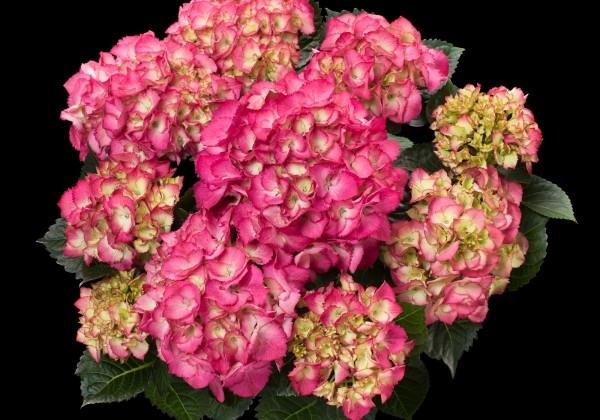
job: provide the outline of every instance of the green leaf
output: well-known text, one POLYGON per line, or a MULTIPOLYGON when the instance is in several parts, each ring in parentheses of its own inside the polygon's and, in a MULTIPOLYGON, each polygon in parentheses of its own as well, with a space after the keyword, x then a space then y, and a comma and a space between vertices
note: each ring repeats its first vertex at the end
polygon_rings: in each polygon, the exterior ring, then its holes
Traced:
POLYGON ((321 414, 317 409, 320 398, 313 396, 296 397, 290 396, 261 396, 261 397, 256 409, 258 420, 315 420, 323 418, 321 414))
POLYGON ((398 135, 402 130, 402 124, 394 122, 388 119, 386 121, 386 131, 391 134, 398 135))
POLYGON ((446 83, 442 87, 432 94, 430 98, 426 100, 425 111, 426 117, 429 123, 433 122, 432 113, 437 107, 445 102, 448 96, 453 96, 458 90, 456 86, 452 82, 449 78, 446 83))
POLYGON ((43 244, 51 257, 55 259, 59 265, 63 266, 66 272, 75 274, 76 279, 83 279, 82 266, 84 265, 83 258, 74 258, 66 257, 63 252, 66 242, 65 227, 66 229, 66 220, 63 218, 59 218, 49 229, 46 233, 43 238, 39 238, 37 242, 43 244))
POLYGON ((174 221, 171 230, 178 230, 181 226, 189 216, 192 213, 196 211, 196 205, 194 193, 193 188, 188 188, 181 196, 177 202, 174 208, 174 221))
POLYGON ((300 56, 295 68, 298 72, 306 66, 314 54, 313 49, 318 49, 322 43, 325 37, 326 29, 321 12, 320 4, 314 0, 309 0, 314 9, 314 22, 315 32, 309 35, 301 34, 299 38, 299 50, 300 56))
POLYGON ((284 359, 284 364, 279 371, 279 369, 274 369, 267 384, 261 394, 261 395, 276 396, 297 396, 297 392, 293 390, 288 374, 292 369, 294 357, 291 353, 289 353, 284 359))
POLYGON ((318 274, 316 280, 308 283, 306 286, 306 290, 315 290, 319 288, 328 286, 331 282, 335 282, 339 280, 340 274, 340 270, 334 267, 327 272, 318 274))
POLYGON ((449 367, 452 376, 454 377, 458 362, 463 353, 469 349, 477 335, 477 331, 481 328, 481 324, 471 322, 462 320, 449 325, 439 321, 430 326, 426 354, 431 358, 441 360, 449 367))
POLYGON ((431 142, 415 144, 403 153, 401 153, 399 159, 394 164, 395 166, 399 166, 409 171, 413 171, 417 168, 422 168, 431 173, 443 168, 442 162, 439 159, 435 154, 433 150, 433 145, 431 142))
POLYGON ((384 404, 380 405, 380 410, 388 414, 405 419, 410 420, 424 400, 429 389, 429 377, 427 369, 418 356, 416 357, 410 357, 407 361, 405 374, 403 378, 395 387, 390 397, 384 404))
POLYGON ((553 183, 538 176, 532 176, 530 184, 524 189, 522 204, 542 215, 550 218, 571 220, 576 221, 570 200, 566 193, 560 187, 553 183))
POLYGON ((92 173, 97 173, 97 168, 99 161, 95 153, 90 149, 87 154, 81 169, 80 178, 78 179, 83 179, 87 174, 92 173))
POLYGON ((114 269, 107 264, 96 261, 93 261, 89 266, 82 262, 81 271, 83 280, 80 284, 80 286, 84 283, 103 278, 112 276, 117 274, 117 270, 114 269))
MULTIPOLYGON (((274 396, 270 394, 262 394, 256 409, 258 420, 319 420, 323 419, 332 420, 347 420, 343 413, 342 409, 327 404, 324 398, 312 396, 274 396)), ((373 409, 362 419, 374 420, 377 410, 373 409)))
POLYGON ((151 368, 156 362, 155 356, 148 352, 144 361, 132 357, 128 358, 124 364, 104 356, 100 359, 100 363, 96 363, 89 353, 85 351, 80 359, 75 373, 81 378, 81 388, 83 399, 83 406, 90 404, 116 402, 128 400, 142 392, 147 385, 150 378, 151 368))
POLYGON ((459 60, 464 50, 463 48, 457 47, 450 43, 437 39, 425 39, 421 42, 429 47, 440 50, 448 57, 449 63, 449 70, 448 79, 450 79, 454 73, 458 65, 459 60))
POLYGON ((512 270, 509 283, 507 287, 508 291, 514 291, 527 284, 534 278, 539 271, 546 255, 547 246, 548 244, 547 240, 546 225, 548 218, 537 213, 527 208, 523 208, 521 223, 519 229, 525 236, 528 240, 529 246, 524 263, 519 267, 512 270))
POLYGON ((344 10, 338 12, 325 8, 327 20, 328 20, 332 18, 336 18, 342 15, 351 13, 355 15, 357 15, 364 11, 364 10, 356 8, 355 7, 352 11, 344 10))
POLYGON ((242 417, 245 411, 248 410, 252 402, 252 398, 243 398, 235 395, 229 391, 225 389, 225 399, 223 403, 217 401, 214 397, 210 396, 210 405, 207 416, 214 420, 234 420, 242 417))
POLYGON ((365 287, 373 286, 378 287, 382 285, 383 281, 386 281, 390 284, 392 284, 391 274, 389 268, 379 259, 377 259, 374 264, 367 268, 362 269, 358 270, 354 273, 353 277, 357 283, 359 283, 365 287))
POLYGON ((408 335, 408 339, 415 340, 415 346, 411 354, 413 355, 420 354, 425 348, 427 343, 428 335, 427 327, 425 321, 425 306, 420 306, 402 302, 400 304, 403 310, 403 312, 396 318, 395 323, 403 328, 408 335))
POLYGON ((164 413, 178 420, 199 420, 209 413, 212 404, 211 397, 207 388, 199 389, 194 389, 179 377, 169 374, 166 364, 158 360, 144 392, 148 400, 157 408, 164 413))
POLYGON ((530 184, 532 176, 528 171, 524 163, 519 162, 514 169, 506 169, 500 166, 497 167, 498 172, 506 178, 513 181, 523 184, 530 184))
POLYGON ((405 137, 399 136, 393 134, 388 132, 388 137, 389 139, 397 141, 400 145, 400 147, 401 153, 406 150, 412 147, 414 144, 411 140, 405 137))

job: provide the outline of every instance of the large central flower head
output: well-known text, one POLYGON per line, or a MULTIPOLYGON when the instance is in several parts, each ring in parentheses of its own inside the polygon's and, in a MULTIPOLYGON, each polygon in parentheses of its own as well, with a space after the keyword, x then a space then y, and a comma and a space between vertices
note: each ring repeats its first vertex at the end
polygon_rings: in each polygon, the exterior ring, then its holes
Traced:
POLYGON ((303 300, 309 312, 295 320, 290 350, 294 353, 294 368, 289 375, 292 386, 299 395, 314 395, 326 398, 328 404, 340 407, 349 419, 359 419, 364 416, 375 406, 373 398, 379 394, 383 403, 390 397, 394 387, 404 376, 406 357, 415 342, 408 342, 405 330, 393 322, 403 310, 396 302, 394 292, 386 282, 380 288, 370 287, 365 289, 347 274, 340 276, 341 288, 336 288, 333 284, 307 293, 303 300))
POLYGON ((445 165, 457 173, 472 167, 486 168, 488 164, 498 164, 505 168, 514 168, 520 160, 524 163, 531 174, 531 164, 538 161, 537 153, 542 140, 542 135, 531 111, 525 107, 526 96, 518 87, 510 90, 504 87, 493 88, 486 94, 480 92, 480 86, 468 85, 458 91, 455 96, 446 98, 446 102, 433 111, 434 122, 430 126, 435 132, 435 141, 436 153, 445 165))
POLYGON ((521 265, 528 247, 527 239, 518 231, 521 215, 519 207, 522 195, 522 187, 517 183, 499 178, 497 170, 491 166, 484 169, 474 168, 465 171, 453 182, 443 169, 430 175, 420 168, 412 173, 410 183, 413 207, 406 213, 412 219, 398 221, 392 225, 392 238, 383 249, 382 258, 391 270, 392 277, 400 300, 419 305, 427 305, 426 318, 429 325, 437 320, 450 324, 457 319, 468 319, 474 322, 482 322, 487 313, 489 296, 504 290, 512 269, 521 265))
POLYGON ((93 259, 106 263, 119 270, 127 270, 135 266, 142 266, 147 258, 158 247, 160 234, 169 231, 173 222, 173 210, 178 198, 183 183, 180 177, 172 177, 174 171, 169 168, 169 163, 152 160, 141 162, 135 154, 123 154, 99 163, 96 173, 89 173, 72 188, 64 193, 59 202, 62 216, 66 219, 67 224, 65 232, 67 239, 64 252, 67 257, 83 257, 86 264, 90 265, 93 259))
POLYGON ((307 81, 292 72, 277 83, 258 83, 238 102, 226 103, 218 110, 203 136, 203 149, 197 156, 196 169, 201 181, 194 187, 199 208, 216 209, 233 205, 233 222, 241 243, 248 247, 258 243, 293 254, 297 265, 323 273, 331 267, 353 271, 361 264, 369 264, 377 255, 375 240, 387 240, 391 231, 387 215, 398 206, 406 180, 405 170, 391 166, 399 153, 399 144, 387 138, 384 118, 370 118, 364 107, 347 92, 335 93, 334 78, 307 81))
POLYGON ((280 258, 261 268, 253 264, 246 250, 233 240, 230 228, 231 210, 217 217, 201 210, 187 219, 180 229, 163 236, 164 243, 146 266, 147 278, 144 288, 145 294, 137 300, 136 307, 142 315, 140 330, 149 333, 156 341, 159 357, 167 363, 169 372, 182 378, 194 388, 210 387, 218 400, 224 401, 224 387, 243 397, 256 396, 265 385, 270 375, 272 362, 280 363, 286 352, 288 339, 291 334, 295 306, 300 297, 300 289, 308 279, 308 272, 291 265, 291 261, 280 258))
POLYGON ((421 40, 420 34, 408 20, 401 17, 390 24, 381 16, 363 12, 357 15, 349 13, 328 20, 325 39, 305 70, 307 79, 318 79, 328 74, 335 75, 336 89, 348 91, 360 100, 374 116, 387 118, 398 123, 406 123, 417 117, 421 111, 422 103, 419 88, 425 88, 431 92, 439 88, 448 77, 449 67, 448 59, 442 51, 427 47, 421 40))

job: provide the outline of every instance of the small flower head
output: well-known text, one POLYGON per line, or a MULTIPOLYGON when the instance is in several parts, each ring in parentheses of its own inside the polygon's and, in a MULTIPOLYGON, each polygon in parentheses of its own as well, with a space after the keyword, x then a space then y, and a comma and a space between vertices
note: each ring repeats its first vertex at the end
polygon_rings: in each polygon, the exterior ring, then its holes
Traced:
POLYGON ((81 325, 77 333, 77 341, 85 345, 94 360, 99 363, 101 355, 107 355, 110 359, 124 361, 131 355, 139 359, 143 359, 149 347, 146 338, 148 334, 140 331, 138 328, 140 317, 133 306, 136 300, 142 293, 143 277, 134 277, 133 271, 120 272, 111 277, 105 278, 92 284, 91 288, 87 287, 80 287, 80 297, 75 304, 81 316, 79 320, 81 325))
POLYGON ((99 163, 96 173, 89 173, 74 186, 63 194, 58 204, 67 223, 65 232, 67 239, 64 252, 69 257, 83 257, 86 264, 90 265, 93 259, 106 263, 119 270, 127 270, 135 266, 142 266, 146 257, 157 250, 160 234, 170 230, 173 220, 173 209, 178 199, 183 180, 179 177, 173 178, 173 171, 169 169, 169 163, 156 160, 142 162, 133 154, 123 154, 99 163))
POLYGON ((505 168, 514 168, 519 161, 524 162, 530 173, 532 163, 538 160, 537 152, 542 140, 541 132, 530 110, 525 107, 526 96, 518 87, 510 90, 504 87, 493 88, 487 94, 480 91, 480 86, 468 85, 458 91, 455 96, 446 98, 446 102, 433 111, 434 120, 431 127, 435 132, 435 141, 436 153, 445 165, 457 173, 469 168, 485 168, 489 164, 498 164, 505 168))
POLYGON ((331 285, 305 294, 304 302, 309 312, 295 320, 290 348, 294 355, 294 368, 289 375, 293 387, 299 395, 315 395, 325 398, 328 404, 340 407, 349 419, 359 419, 367 414, 375 404, 372 399, 378 395, 384 403, 391 394, 395 385, 403 378, 405 368, 404 361, 414 343, 408 342, 406 332, 399 326, 394 324, 394 319, 401 313, 401 309, 390 286, 385 283, 378 288, 372 287, 365 289, 347 274, 342 274, 340 278, 341 288, 331 285))

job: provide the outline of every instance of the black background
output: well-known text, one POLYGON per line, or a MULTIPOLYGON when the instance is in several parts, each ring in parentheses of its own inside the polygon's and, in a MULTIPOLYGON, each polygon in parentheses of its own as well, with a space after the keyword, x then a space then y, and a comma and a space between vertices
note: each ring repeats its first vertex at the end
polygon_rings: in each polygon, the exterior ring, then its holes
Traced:
MULTIPOLYGON (((594 112, 584 109, 582 92, 598 83, 589 54, 578 52, 583 25, 582 12, 567 8, 539 11, 487 6, 489 11, 462 6, 444 9, 406 2, 392 8, 376 1, 322 1, 321 6, 336 10, 360 7, 393 20, 401 14, 410 20, 425 38, 440 38, 466 49, 453 79, 456 86, 480 82, 485 90, 500 85, 521 87, 529 95, 527 105, 534 113, 544 135, 539 164, 534 165, 534 172, 560 185, 571 196, 579 224, 554 219, 548 223, 549 245, 547 260, 532 283, 517 292, 491 298, 490 312, 472 349, 461 359, 455 379, 440 362, 430 361, 431 390, 415 419, 458 419, 566 417, 576 418, 587 402, 582 379, 593 379, 595 347, 587 341, 594 329, 586 311, 598 304, 593 288, 598 277, 592 257, 594 233, 588 213, 589 198, 598 191, 590 167, 597 134, 594 112)), ((7 276, 20 297, 6 305, 19 305, 17 317, 13 314, 6 320, 16 330, 5 339, 13 356, 20 361, 14 374, 20 384, 11 390, 48 414, 69 418, 166 418, 141 397, 124 403, 81 407, 79 383, 74 371, 83 346, 75 342, 77 311, 72 304, 78 297, 77 281, 53 262, 40 244, 34 243, 60 214, 56 203, 63 191, 77 182, 80 164, 68 140, 69 123, 59 120, 60 111, 66 107, 66 92, 62 85, 86 61, 98 59, 99 51, 107 51, 122 37, 152 30, 160 37, 177 16, 179 1, 161 1, 160 5, 140 0, 105 0, 101 2, 60 1, 32 7, 34 19, 21 19, 20 13, 9 15, 20 29, 8 38, 8 57, 3 66, 11 72, 5 84, 17 94, 4 96, 9 105, 18 104, 4 119, 5 127, 17 126, 20 130, 7 139, 17 151, 4 158, 6 165, 20 168, 7 174, 11 188, 23 195, 23 203, 6 222, 24 244, 13 248, 14 257, 5 264, 17 264, 19 274, 7 276), (19 178, 27 167, 32 176, 19 178)), ((31 404, 18 405, 27 414, 31 404)))

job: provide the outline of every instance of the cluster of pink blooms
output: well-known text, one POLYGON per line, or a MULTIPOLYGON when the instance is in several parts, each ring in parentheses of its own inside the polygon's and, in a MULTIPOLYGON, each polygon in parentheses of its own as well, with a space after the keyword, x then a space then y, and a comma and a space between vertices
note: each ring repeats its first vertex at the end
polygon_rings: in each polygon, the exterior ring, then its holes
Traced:
POLYGON ((475 167, 484 168, 489 164, 498 164, 505 168, 515 168, 519 160, 525 163, 530 173, 532 162, 538 162, 537 152, 542 140, 542 135, 531 111, 524 107, 526 96, 519 87, 509 90, 504 87, 493 88, 486 94, 480 92, 480 86, 468 85, 460 90, 452 97, 448 97, 445 103, 436 108, 433 113, 434 121, 431 126, 435 133, 434 145, 438 156, 446 166, 459 173, 466 169, 475 167))
POLYGON ((420 168, 414 171, 409 182, 413 206, 407 213, 410 219, 393 223, 392 239, 383 247, 382 258, 390 269, 399 300, 419 305, 426 305, 426 320, 429 325, 438 320, 451 325, 456 320, 466 319, 476 322, 482 322, 488 312, 488 299, 492 294, 503 293, 512 269, 521 265, 528 247, 527 239, 518 231, 521 215, 519 207, 522 197, 522 187, 518 183, 501 178, 493 165, 485 169, 475 168, 465 170, 453 181, 443 169, 430 175, 420 168))
POLYGON ((149 348, 146 338, 147 334, 140 331, 139 326, 140 316, 133 307, 133 303, 142 293, 143 277, 134 277, 134 271, 120 272, 113 276, 94 283, 91 288, 84 287, 80 288, 80 297, 74 305, 80 310, 80 322, 81 326, 77 334, 77 341, 86 345, 89 352, 93 359, 99 362, 101 356, 105 354, 112 359, 124 361, 131 355, 139 359, 143 359, 149 348))
POLYGON ((135 266, 142 266, 146 259, 157 250, 161 233, 169 231, 173 222, 173 208, 178 200, 183 181, 181 177, 174 177, 168 161, 163 162, 156 160, 140 161, 135 154, 120 154, 103 161, 98 164, 96 173, 89 173, 72 188, 64 193, 59 202, 61 213, 67 223, 65 234, 67 239, 64 251, 65 256, 74 258, 83 257, 86 264, 91 264, 94 259, 108 264, 117 270, 127 270, 135 266))
POLYGON ((294 368, 289 374, 292 386, 300 395, 314 395, 326 398, 329 404, 340 407, 348 418, 355 420, 365 416, 375 405, 373 398, 378 395, 384 403, 390 396, 396 384, 403 378, 405 370, 405 359, 414 345, 413 341, 407 342, 407 335, 404 329, 393 322, 402 310, 391 287, 385 281, 379 288, 371 287, 364 289, 362 285, 355 283, 350 275, 342 274, 340 278, 341 287, 336 288, 333 284, 305 294, 303 301, 309 311, 295 320, 291 348, 294 355, 294 368))
POLYGON ((241 82, 245 92, 257 81, 276 81, 293 69, 299 58, 298 32, 309 34, 315 31, 313 17, 314 11, 307 0, 194 0, 181 7, 178 21, 167 30, 171 38, 183 43, 192 43, 199 50, 214 60, 221 74, 241 82))
POLYGON ((169 34, 163 41, 156 38, 152 32, 123 38, 109 53, 102 53, 98 62, 91 61, 82 65, 80 71, 69 79, 65 85, 69 93, 68 108, 62 112, 61 117, 73 123, 70 132, 71 143, 79 151, 82 161, 90 149, 102 160, 113 151, 132 151, 145 158, 162 157, 175 160, 194 155, 200 147, 202 129, 211 119, 213 112, 222 101, 239 98, 241 90, 257 80, 275 80, 293 68, 298 58, 298 30, 307 33, 314 31, 312 9, 306 0, 289 0, 278 2, 267 0, 197 0, 186 4, 180 8, 179 21, 169 28, 169 34))
POLYGON ((418 88, 426 88, 430 91, 435 91, 447 80, 449 68, 448 58, 442 51, 430 48, 422 43, 420 34, 408 20, 401 17, 390 24, 384 17, 363 12, 357 15, 350 13, 328 20, 326 36, 318 52, 312 59, 305 70, 307 79, 321 79, 325 75, 331 74, 335 76, 336 90, 346 90, 359 99, 374 116, 387 118, 398 123, 406 123, 417 117, 422 109, 421 95, 418 88))
POLYGON ((143 295, 138 298, 135 306, 142 315, 139 329, 150 334, 156 340, 159 356, 168 364, 169 372, 182 378, 194 388, 209 387, 219 401, 224 401, 224 388, 230 389, 234 394, 244 397, 255 396, 265 385, 270 375, 272 361, 280 364, 287 351, 287 344, 292 332, 292 323, 300 293, 309 277, 308 271, 297 267, 284 254, 263 256, 259 248, 251 258, 249 250, 232 241, 231 208, 218 217, 204 211, 191 215, 179 230, 163 235, 163 243, 154 257, 146 266, 147 276, 143 295), (263 262, 272 260, 261 268, 253 262, 263 262))
POLYGON ((334 266, 343 271, 355 271, 358 267, 371 265, 378 255, 377 241, 389 239, 391 230, 387 215, 398 207, 407 178, 405 170, 391 166, 399 153, 399 143, 388 139, 383 118, 369 118, 365 108, 346 91, 336 93, 334 78, 309 81, 292 72, 276 83, 258 83, 238 102, 227 103, 220 107, 210 125, 206 128, 205 149, 197 155, 196 168, 201 180, 195 186, 196 199, 200 208, 211 209, 234 204, 233 222, 243 246, 253 246, 258 243, 294 255, 295 264, 318 273, 327 271, 334 266))

